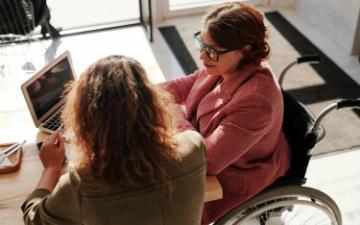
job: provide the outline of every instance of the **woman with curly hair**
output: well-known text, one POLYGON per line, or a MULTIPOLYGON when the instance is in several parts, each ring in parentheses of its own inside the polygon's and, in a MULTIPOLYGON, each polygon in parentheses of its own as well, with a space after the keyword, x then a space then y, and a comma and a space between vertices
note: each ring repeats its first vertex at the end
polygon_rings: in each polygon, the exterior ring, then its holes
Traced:
POLYGON ((38 185, 22 206, 25 224, 134 224, 138 225, 145 224, 155 225, 162 224, 191 224, 195 225, 200 223, 203 203, 205 180, 205 154, 201 135, 194 131, 178 132, 174 126, 172 96, 150 83, 142 66, 135 60, 122 56, 110 56, 99 60, 84 71, 79 80, 70 85, 62 117, 66 132, 73 134, 71 140, 74 146, 71 150, 76 154, 68 171, 60 177, 64 153, 64 141, 58 131, 43 144, 40 155, 44 170, 38 185))
POLYGON ((198 48, 203 67, 188 76, 163 83, 162 87, 172 93, 177 103, 186 106, 184 117, 204 137, 207 154, 207 174, 216 175, 223 189, 223 199, 205 203, 202 224, 208 224, 218 219, 232 208, 241 204, 287 173, 291 159, 291 155, 288 144, 282 129, 283 111, 283 100, 281 90, 266 59, 269 55, 270 49, 266 40, 267 34, 263 15, 254 8, 249 5, 237 2, 223 4, 212 9, 204 16, 201 31, 194 34, 194 38, 198 48))

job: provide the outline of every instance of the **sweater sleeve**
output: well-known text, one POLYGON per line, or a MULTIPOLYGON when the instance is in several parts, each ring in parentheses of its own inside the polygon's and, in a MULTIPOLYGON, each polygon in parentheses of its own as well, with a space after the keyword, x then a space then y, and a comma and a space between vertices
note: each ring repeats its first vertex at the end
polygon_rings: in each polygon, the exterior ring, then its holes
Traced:
POLYGON ((176 103, 184 105, 189 94, 198 76, 199 72, 200 71, 195 71, 194 73, 174 80, 167 81, 159 85, 163 88, 172 94, 175 99, 176 103))
POLYGON ((45 225, 59 224, 68 225, 81 224, 80 218, 80 207, 78 195, 76 190, 70 181, 69 172, 60 178, 59 182, 52 193, 47 190, 43 189, 37 189, 33 191, 30 195, 25 201, 21 207, 24 214, 23 217, 25 225, 38 225, 47 224, 45 225))

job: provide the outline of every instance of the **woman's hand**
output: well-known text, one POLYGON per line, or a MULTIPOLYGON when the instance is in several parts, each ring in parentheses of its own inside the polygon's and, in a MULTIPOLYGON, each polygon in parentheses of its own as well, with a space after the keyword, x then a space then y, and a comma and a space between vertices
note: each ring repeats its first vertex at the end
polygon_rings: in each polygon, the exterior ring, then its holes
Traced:
POLYGON ((188 130, 195 130, 195 129, 191 124, 185 117, 185 109, 180 105, 178 105, 176 104, 173 109, 173 112, 175 116, 176 120, 176 129, 180 132, 182 132, 188 130))
POLYGON ((173 107, 173 114, 174 114, 176 118, 185 118, 185 108, 183 106, 176 104, 174 104, 173 107))
POLYGON ((37 186, 38 189, 42 188, 51 191, 53 190, 57 183, 61 174, 61 170, 65 154, 64 145, 64 141, 61 136, 59 128, 46 142, 43 143, 40 152, 40 158, 44 167, 43 173, 37 186))
POLYGON ((61 170, 65 154, 64 145, 64 141, 60 133, 60 129, 59 129, 45 142, 43 144, 40 151, 40 158, 44 167, 45 171, 47 169, 56 169, 61 170))

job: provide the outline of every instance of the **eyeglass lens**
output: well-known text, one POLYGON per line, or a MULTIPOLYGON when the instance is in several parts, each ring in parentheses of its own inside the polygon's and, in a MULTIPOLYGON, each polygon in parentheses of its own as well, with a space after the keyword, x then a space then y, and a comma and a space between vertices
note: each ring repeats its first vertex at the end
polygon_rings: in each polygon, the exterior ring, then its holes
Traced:
POLYGON ((218 61, 218 54, 215 50, 210 47, 205 45, 201 40, 198 34, 194 37, 195 41, 195 45, 197 49, 197 50, 201 52, 201 51, 205 50, 205 52, 209 59, 213 60, 214 61, 218 61))

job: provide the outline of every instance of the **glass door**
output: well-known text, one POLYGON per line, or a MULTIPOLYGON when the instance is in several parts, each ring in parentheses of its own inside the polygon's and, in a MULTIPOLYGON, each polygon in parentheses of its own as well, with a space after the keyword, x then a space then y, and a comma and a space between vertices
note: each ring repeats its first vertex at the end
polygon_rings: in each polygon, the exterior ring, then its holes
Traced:
POLYGON ((144 28, 147 34, 149 41, 152 42, 153 40, 153 27, 152 8, 151 0, 139 0, 140 18, 140 22, 141 24, 144 28))
MULTIPOLYGON (((224 2, 231 2, 228 0, 156 0, 163 6, 163 10, 162 14, 163 18, 167 18, 172 17, 185 15, 198 14, 205 13, 209 6, 223 3, 224 2)), ((259 5, 264 4, 268 2, 268 0, 239 0, 242 2, 249 3, 255 5, 259 5)))
POLYGON ((127 25, 139 23, 139 1, 129 0, 87 0, 47 0, 47 4, 50 10, 51 20, 52 25, 56 27, 61 27, 64 32, 68 31, 85 29, 83 30, 95 30, 103 28, 115 27, 123 25, 127 25))
POLYGON ((199 7, 207 6, 224 2, 223 0, 169 0, 169 10, 172 11, 184 9, 189 9, 199 7))

